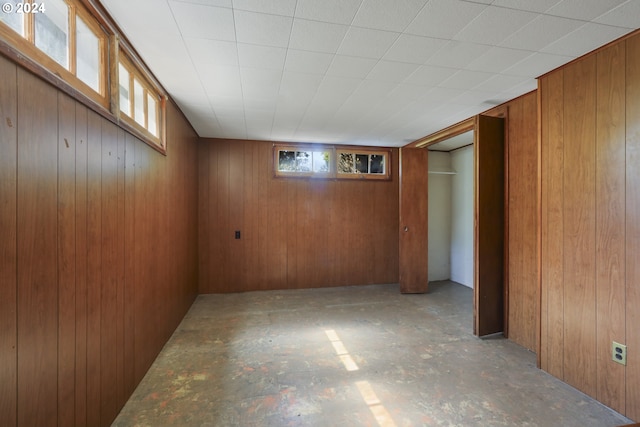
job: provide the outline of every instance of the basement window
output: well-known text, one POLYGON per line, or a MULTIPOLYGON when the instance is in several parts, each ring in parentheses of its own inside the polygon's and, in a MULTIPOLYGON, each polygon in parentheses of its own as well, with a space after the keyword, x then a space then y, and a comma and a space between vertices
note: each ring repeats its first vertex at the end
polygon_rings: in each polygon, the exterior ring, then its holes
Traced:
POLYGON ((108 107, 107 78, 107 60, 108 36, 96 20, 78 1, 66 0, 27 1, 5 0, 3 4, 3 12, 0 16, 0 34, 27 56, 103 107, 108 107))
POLYGON ((164 114, 165 100, 158 89, 151 83, 126 55, 121 52, 118 67, 118 102, 121 119, 163 150, 165 149, 165 141, 161 124, 164 123, 164 114))
POLYGON ((383 150, 373 150, 357 148, 352 148, 348 149, 337 149, 337 177, 347 179, 380 179, 385 180, 390 178, 390 173, 389 162, 390 152, 383 150))
POLYGON ((274 174, 278 177, 333 178, 344 179, 367 179, 390 180, 390 150, 380 149, 373 149, 365 147, 336 148, 335 146, 319 145, 296 145, 274 144, 274 174))

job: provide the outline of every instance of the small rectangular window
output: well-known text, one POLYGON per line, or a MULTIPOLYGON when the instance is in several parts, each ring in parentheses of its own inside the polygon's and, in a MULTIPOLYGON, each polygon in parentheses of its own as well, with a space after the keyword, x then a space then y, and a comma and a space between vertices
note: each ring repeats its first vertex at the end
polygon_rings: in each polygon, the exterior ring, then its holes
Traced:
POLYGON ((306 148, 302 146, 277 146, 275 151, 276 171, 277 176, 326 178, 331 177, 332 169, 332 148, 318 148, 314 147, 306 148))
POLYGON ((63 67, 69 71, 69 32, 68 28, 69 16, 69 8, 65 1, 61 0, 47 0, 47 4, 46 13, 40 13, 34 14, 35 20, 34 42, 37 47, 63 67))
POLYGON ((76 23, 76 73, 77 77, 98 93, 100 91, 100 40, 83 20, 77 16, 76 23))
POLYGON ((145 128, 145 111, 144 104, 145 100, 144 95, 144 89, 138 80, 139 79, 134 78, 134 120, 139 124, 145 128))
POLYGON ((337 149, 337 177, 351 179, 390 179, 390 175, 389 160, 390 152, 386 150, 377 150, 353 148, 347 149, 337 149))
POLYGON ((147 128, 149 132, 155 136, 158 136, 157 127, 157 103, 153 96, 149 92, 147 95, 148 123, 147 128))
POLYGON ((118 66, 119 96, 119 108, 121 112, 120 118, 126 123, 145 135, 149 141, 164 150, 164 137, 163 133, 164 109, 163 98, 158 90, 149 81, 139 67, 127 56, 121 53, 118 66))
POLYGON ((296 145, 274 144, 274 156, 275 176, 282 177, 336 178, 341 179, 363 179, 386 180, 391 179, 390 168, 390 159, 391 151, 387 149, 376 149, 369 147, 363 147, 309 146, 302 144, 296 145))
MULTIPOLYGON (((20 36, 25 37, 25 25, 24 14, 18 13, 0 13, 0 21, 18 33, 20 36)), ((2 3, 10 6, 5 6, 7 10, 16 11, 18 7, 18 3, 22 4, 24 0, 9 0, 2 3)))
POLYGON ((119 82, 119 105, 120 111, 128 116, 131 116, 130 83, 130 76, 128 71, 121 62, 119 65, 119 74, 118 78, 119 82))

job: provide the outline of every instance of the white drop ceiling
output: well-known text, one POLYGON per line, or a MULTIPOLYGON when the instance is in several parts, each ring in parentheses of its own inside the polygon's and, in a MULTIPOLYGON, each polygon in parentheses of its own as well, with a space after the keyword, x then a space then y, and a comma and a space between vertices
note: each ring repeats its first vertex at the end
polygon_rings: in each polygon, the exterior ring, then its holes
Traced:
POLYGON ((401 146, 535 89, 537 77, 640 27, 640 0, 221 0, 101 0, 105 7, 201 137, 383 146, 401 146))

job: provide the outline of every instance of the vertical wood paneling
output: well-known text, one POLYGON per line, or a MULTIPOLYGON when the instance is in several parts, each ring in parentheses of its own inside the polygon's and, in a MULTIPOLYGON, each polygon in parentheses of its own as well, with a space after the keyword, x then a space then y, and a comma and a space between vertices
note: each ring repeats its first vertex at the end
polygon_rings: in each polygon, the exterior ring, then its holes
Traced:
POLYGON ((88 112, 87 117, 87 267, 87 346, 86 354, 87 358, 87 425, 100 425, 101 395, 101 315, 102 261, 102 128, 101 118, 93 112, 88 112))
POLYGON ((135 359, 135 339, 136 277, 135 273, 136 265, 135 249, 136 245, 136 226, 135 219, 136 215, 135 206, 136 195, 135 188, 135 147, 138 142, 132 135, 127 134, 125 141, 125 208, 123 225, 125 236, 125 241, 124 245, 127 251, 125 256, 124 277, 124 329, 125 333, 124 342, 124 385, 125 395, 129 396, 134 391, 136 383, 135 370, 135 363, 131 362, 135 359))
POLYGON ((204 140, 199 147, 199 228, 199 258, 200 278, 208 278, 199 284, 201 293, 242 291, 246 290, 295 288, 397 282, 398 272, 398 206, 388 201, 398 199, 397 150, 392 158, 394 175, 391 181, 365 182, 342 180, 286 179, 273 177, 272 144, 256 141, 204 140), (243 232, 240 240, 234 240, 234 230, 243 232))
POLYGON ((544 187, 543 196, 546 203, 544 211, 546 218, 543 223, 542 249, 543 265, 542 273, 544 286, 542 290, 547 314, 542 320, 542 328, 546 330, 542 344, 546 357, 542 357, 542 367, 553 375, 564 379, 564 270, 564 185, 563 174, 564 152, 564 116, 563 112, 564 96, 564 83, 563 72, 557 72, 544 78, 541 82, 543 93, 543 110, 545 114, 542 125, 542 146, 543 160, 542 171, 544 187))
POLYGON ((565 381, 591 396, 596 396, 596 365, 595 348, 596 340, 595 307, 595 180, 596 64, 595 55, 570 65, 564 71, 564 185, 564 263, 563 268, 565 276, 564 289, 564 300, 572 302, 564 305, 564 332, 565 336, 564 359, 564 377, 565 381))
POLYGON ((72 425, 109 426, 192 302, 197 290, 197 201, 197 136, 175 107, 168 108, 172 126, 169 130, 172 157, 161 155, 88 108, 0 56, 0 204, 0 397, 0 424, 10 426, 72 425))
POLYGON ((136 140, 134 144, 135 156, 135 216, 134 220, 135 234, 134 248, 136 261, 134 283, 136 283, 134 310, 135 316, 134 323, 135 359, 135 384, 141 380, 151 363, 155 337, 158 327, 155 323, 155 317, 158 310, 154 308, 155 293, 158 286, 154 272, 155 266, 151 264, 150 260, 153 256, 153 198, 154 200, 152 177, 154 172, 149 157, 150 153, 148 148, 136 140), (146 318, 152 319, 153 326, 141 320, 146 318))
POLYGON ((596 165, 596 255, 595 259, 596 275, 597 381, 597 399, 621 413, 625 411, 625 368, 611 360, 611 341, 625 343, 625 311, 620 309, 625 303, 625 276, 624 272, 625 254, 625 168, 620 166, 625 164, 625 91, 624 44, 616 44, 597 54, 596 165))
MULTIPOLYGON (((210 253, 209 245, 211 240, 210 231, 213 227, 210 225, 211 215, 209 200, 210 194, 210 151, 210 144, 198 144, 198 227, 199 231, 198 236, 198 254, 210 253)), ((198 256, 198 281, 200 289, 204 290, 208 289, 210 283, 209 274, 209 262, 208 257, 198 256)))
POLYGON ((126 362, 125 347, 125 338, 127 334, 125 323, 125 272, 127 245, 126 232, 127 230, 125 217, 126 187, 126 173, 125 169, 126 155, 125 151, 126 135, 123 130, 118 129, 117 136, 117 188, 116 239, 116 258, 114 266, 116 281, 116 352, 116 409, 120 408, 126 403, 127 395, 125 384, 125 366, 126 362))
POLYGON ((17 194, 16 190, 17 180, 17 67, 4 58, 0 57, 0 122, 0 229, 4 231, 0 243, 0 416, 8 427, 17 426, 17 404, 16 400, 17 378, 17 286, 16 280, 17 254, 17 223, 16 212, 17 194))
POLYGON ((231 265, 231 260, 236 260, 241 261, 244 257, 245 248, 248 246, 246 237, 241 234, 248 230, 243 230, 244 208, 244 198, 245 176, 251 177, 253 171, 245 169, 244 152, 244 142, 229 145, 228 156, 228 167, 226 171, 228 178, 228 191, 227 195, 229 202, 227 206, 228 211, 222 218, 226 216, 227 232, 222 236, 222 240, 228 242, 228 248, 225 252, 229 262, 226 265, 226 279, 230 289, 244 290, 248 273, 245 269, 245 264, 241 262, 235 262, 231 265), (240 231, 241 239, 235 239, 235 231, 240 231))
POLYGON ((58 303, 57 260, 57 118, 57 91, 25 71, 18 69, 18 191, 17 216, 18 250, 17 269, 18 289, 17 298, 18 318, 18 425, 47 425, 57 418, 57 399, 58 303))
POLYGON ((638 327, 640 323, 640 261, 640 197, 640 156, 640 35, 626 40, 626 219, 626 333, 626 342, 628 354, 628 364, 626 368, 626 416, 640 422, 640 357, 640 335, 638 327))
POLYGON ((117 128, 111 123, 105 120, 101 120, 101 149, 101 192, 102 226, 101 250, 100 313, 100 384, 101 420, 103 424, 110 423, 117 414, 117 358, 118 354, 117 339, 117 303, 118 275, 120 268, 118 253, 121 249, 119 228, 123 225, 119 223, 118 202, 118 195, 117 128))
POLYGON ((76 310, 76 234, 76 181, 76 146, 75 101, 60 93, 58 99, 58 212, 58 278, 59 290, 58 303, 59 307, 58 332, 58 425, 73 425, 75 421, 75 392, 76 310))
MULTIPOLYGON (((266 215, 268 224, 267 235, 268 247, 266 251, 267 258, 266 261, 269 269, 266 275, 266 279, 264 289, 275 289, 287 287, 287 270, 289 250, 287 245, 288 239, 287 234, 295 232, 288 214, 288 197, 289 187, 286 180, 273 178, 273 173, 271 173, 267 190, 267 198, 266 215)), ((262 160, 271 164, 268 157, 262 160)), ((269 150, 269 156, 271 156, 271 150, 269 150)))
POLYGON ((86 107, 76 103, 76 133, 75 149, 76 155, 75 173, 76 185, 76 213, 76 234, 76 319, 75 388, 75 408, 76 412, 75 425, 87 425, 87 291, 88 269, 87 236, 88 214, 88 184, 87 180, 88 168, 88 113, 86 107))
POLYGON ((217 192, 218 198, 214 205, 214 227, 215 233, 214 256, 213 260, 217 267, 214 271, 219 275, 218 278, 223 287, 226 291, 235 290, 234 286, 230 281, 230 271, 233 267, 231 265, 230 248, 233 238, 233 230, 230 229, 229 212, 230 205, 229 164, 229 142, 226 142, 216 149, 217 159, 216 167, 214 171, 216 178, 215 183, 217 187, 217 192))
POLYGON ((539 312, 538 301, 537 258, 537 223, 538 219, 537 202, 538 189, 536 180, 531 178, 537 175, 537 135, 537 98, 535 93, 531 93, 509 103, 507 123, 507 137, 505 141, 508 146, 507 155, 508 166, 505 184, 508 188, 507 219, 507 239, 508 257, 507 261, 508 309, 508 338, 535 352, 537 336, 536 320, 539 312))

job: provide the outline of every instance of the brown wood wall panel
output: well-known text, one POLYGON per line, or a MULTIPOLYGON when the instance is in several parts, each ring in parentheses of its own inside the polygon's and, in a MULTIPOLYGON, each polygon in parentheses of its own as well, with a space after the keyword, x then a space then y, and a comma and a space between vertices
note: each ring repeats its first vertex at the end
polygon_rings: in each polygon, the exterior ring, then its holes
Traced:
POLYGON ((394 179, 389 182, 361 182, 334 180, 285 179, 273 177, 272 144, 255 141, 203 140, 199 150, 200 163, 199 244, 200 276, 200 293, 229 292, 262 289, 278 289, 397 282, 398 260, 397 226, 398 220, 397 204, 387 202, 397 199, 397 159, 393 159, 394 179), (234 230, 241 230, 241 240, 234 239, 234 230))
POLYGON ((640 292, 637 285, 640 273, 637 260, 640 253, 640 175, 636 166, 640 160, 640 34, 621 40, 543 77, 540 82, 540 104, 542 155, 542 249, 541 367, 632 419, 640 419, 640 363, 633 355, 640 353, 640 339, 636 325, 640 324, 637 308, 640 304, 640 292), (621 366, 611 360, 611 344, 614 340, 627 345, 627 367, 621 366), (562 340, 555 334, 562 330, 562 340))
POLYGON ((57 129, 58 125, 57 102, 57 91, 23 70, 18 69, 18 154, 17 220, 18 250, 17 268, 18 290, 17 296, 18 324, 18 385, 17 389, 18 411, 18 425, 47 425, 57 418, 58 333, 57 238, 57 161, 57 129))
POLYGON ((62 426, 75 424, 75 390, 76 312, 75 308, 76 286, 76 222, 76 181, 76 146, 75 101, 65 95, 59 94, 58 99, 58 196, 58 289, 59 293, 58 300, 59 311, 58 330, 58 424, 62 426))
POLYGON ((564 261, 563 269, 565 274, 564 293, 564 300, 572 302, 565 305, 564 318, 565 347, 564 352, 564 367, 565 381, 591 396, 596 396, 596 360, 594 351, 596 338, 595 317, 595 211, 596 207, 595 192, 595 146, 596 66, 595 55, 565 68, 564 73, 564 165, 563 169, 564 189, 564 216, 565 220, 564 261))
POLYGON ((537 202, 538 189, 536 180, 531 178, 537 175, 538 142, 537 137, 537 94, 533 92, 509 103, 508 111, 506 135, 508 169, 505 183, 508 187, 507 212, 507 236, 506 243, 508 250, 507 269, 508 299, 508 337, 513 341, 532 351, 536 351, 538 306, 537 253, 537 223, 538 219, 537 202))
POLYGON ((76 156, 75 171, 76 185, 75 189, 76 199, 75 203, 76 227, 76 312, 75 393, 75 425, 87 425, 87 335, 88 255, 87 249, 88 217, 88 114, 86 107, 76 103, 76 115, 75 150, 76 156))
POLYGON ((87 263, 87 406, 87 419, 88 425, 100 425, 101 397, 100 393, 101 389, 100 355, 101 309, 102 249, 102 179, 101 175, 102 165, 102 139, 101 118, 93 112, 88 112, 87 121, 87 249, 88 256, 87 263))
POLYGON ((596 123, 596 220, 596 252, 595 265, 596 295, 597 375, 596 394, 598 400, 620 412, 625 412, 625 370, 622 365, 611 363, 611 341, 625 343, 625 312, 619 308, 625 306, 625 274, 624 270, 625 256, 625 168, 620 166, 625 164, 625 55, 624 44, 617 44, 597 54, 596 123))
POLYGON ((119 272, 121 267, 118 253, 121 252, 120 241, 122 242, 120 216, 118 209, 118 191, 117 154, 118 130, 114 124, 101 119, 102 146, 101 159, 102 163, 101 178, 102 216, 101 263, 102 267, 100 298, 100 393, 101 407, 100 412, 103 423, 110 422, 114 419, 118 412, 117 399, 117 357, 118 353, 117 326, 118 315, 117 298, 117 293, 119 285, 119 272))
POLYGON ((0 225, 3 231, 0 252, 0 424, 10 426, 82 425, 109 426, 189 307, 197 293, 197 225, 193 220, 198 215, 197 172, 197 136, 174 106, 167 111, 171 119, 168 155, 163 156, 112 123, 23 69, 0 57, 0 190, 0 225))
POLYGON ((546 332, 540 340, 543 350, 542 367, 552 374, 564 379, 564 327, 563 323, 564 315, 564 211, 563 207, 564 187, 563 182, 564 142, 563 87, 564 81, 562 71, 543 78, 541 83, 542 93, 542 153, 543 158, 542 171, 546 185, 543 189, 543 196, 546 203, 544 210, 545 220, 543 224, 542 254, 543 260, 542 279, 545 284, 541 292, 546 302, 546 316, 541 319, 542 327, 546 332))
POLYGON ((640 357, 640 328, 640 309, 640 265, 638 261, 640 257, 640 167, 640 101, 640 36, 636 35, 626 41, 626 175, 626 264, 626 342, 628 354, 628 364, 626 368, 626 415, 640 422, 640 357))
POLYGON ((17 381, 17 271, 17 219, 16 215, 17 189, 17 66, 0 56, 0 126, 0 228, 3 232, 3 236, 0 240, 0 416, 8 427, 17 426, 17 403, 16 399, 17 381))
POLYGON ((124 246, 127 251, 125 256, 124 275, 124 330, 125 334, 124 341, 124 373, 124 390, 125 396, 130 396, 133 392, 137 383, 135 373, 135 363, 131 363, 135 357, 135 323, 136 279, 135 273, 136 269, 135 245, 136 239, 136 233, 135 220, 136 216, 135 207, 136 194, 135 189, 135 148, 140 142, 130 134, 125 135, 125 204, 123 228, 125 233, 125 239, 124 246))

